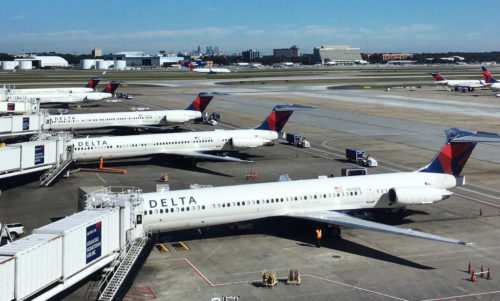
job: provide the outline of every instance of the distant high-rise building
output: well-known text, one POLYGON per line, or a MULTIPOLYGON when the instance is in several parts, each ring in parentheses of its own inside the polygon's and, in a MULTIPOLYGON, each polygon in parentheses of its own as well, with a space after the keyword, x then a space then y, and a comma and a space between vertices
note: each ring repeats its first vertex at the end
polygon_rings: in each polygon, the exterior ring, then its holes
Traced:
POLYGON ((97 57, 101 57, 102 55, 102 49, 100 48, 94 48, 92 51, 92 56, 97 57))
POLYGON ((314 47, 313 51, 314 57, 316 62, 323 64, 329 62, 333 62, 339 64, 353 64, 359 62, 362 60, 359 48, 352 48, 349 46, 322 46, 320 47, 314 47))
POLYGON ((199 55, 201 54, 201 48, 199 44, 197 48, 196 54, 199 55))
POLYGON ((246 51, 242 51, 242 57, 243 61, 248 62, 252 61, 252 60, 260 58, 260 52, 257 50, 250 50, 252 49, 246 51))
POLYGON ((205 55, 213 56, 214 52, 212 46, 207 46, 206 49, 205 55))
POLYGON ((216 55, 220 55, 221 53, 220 52, 220 48, 217 46, 215 46, 214 49, 214 54, 216 55))
POLYGON ((294 57, 300 57, 300 49, 293 45, 291 48, 287 49, 288 48, 278 49, 273 49, 273 56, 278 57, 285 57, 289 58, 294 57))

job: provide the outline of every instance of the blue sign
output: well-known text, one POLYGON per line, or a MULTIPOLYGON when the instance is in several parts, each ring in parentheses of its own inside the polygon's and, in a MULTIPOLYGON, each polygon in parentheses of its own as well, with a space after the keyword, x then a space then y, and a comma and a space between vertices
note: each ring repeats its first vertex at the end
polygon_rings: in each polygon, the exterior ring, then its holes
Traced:
POLYGON ((44 162, 44 145, 39 145, 35 146, 35 153, 34 164, 36 165, 43 164, 44 162))
POLYGON ((23 131, 29 130, 29 117, 23 117, 22 128, 23 131))
POLYGON ((86 265, 101 256, 102 239, 102 235, 101 222, 88 226, 86 230, 86 265))

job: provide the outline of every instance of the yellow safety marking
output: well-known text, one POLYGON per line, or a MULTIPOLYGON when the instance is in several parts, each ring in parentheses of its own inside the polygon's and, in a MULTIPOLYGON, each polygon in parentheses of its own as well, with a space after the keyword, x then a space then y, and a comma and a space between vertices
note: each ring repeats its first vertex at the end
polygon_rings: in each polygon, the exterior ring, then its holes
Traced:
POLYGON ((179 241, 179 244, 183 246, 182 247, 186 250, 190 250, 190 248, 185 244, 181 241, 179 241))
POLYGON ((163 243, 159 243, 154 246, 159 246, 161 248, 160 252, 168 252, 170 251, 163 243))

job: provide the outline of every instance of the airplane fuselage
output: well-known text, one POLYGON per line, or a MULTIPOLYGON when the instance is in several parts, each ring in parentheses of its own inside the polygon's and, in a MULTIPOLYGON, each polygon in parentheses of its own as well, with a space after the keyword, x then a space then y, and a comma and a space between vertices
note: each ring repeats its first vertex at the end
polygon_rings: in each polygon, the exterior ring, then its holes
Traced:
POLYGON ((100 128, 120 126, 129 127, 144 125, 168 125, 179 124, 193 120, 202 117, 202 113, 198 111, 184 110, 163 110, 165 111, 127 112, 95 113, 91 114, 77 114, 51 115, 46 118, 43 126, 44 130, 60 130, 79 129, 100 128))
POLYGON ((39 100, 41 104, 60 103, 80 103, 88 101, 96 101, 101 100, 112 97, 112 93, 98 92, 80 92, 72 93, 74 92, 57 93, 52 93, 33 94, 15 95, 6 95, 5 98, 6 101, 23 101, 30 98, 39 100))
POLYGON ((436 82, 437 84, 441 84, 452 87, 463 87, 478 88, 486 86, 479 80, 444 80, 436 82))
POLYGON ((274 131, 251 129, 246 130, 224 130, 160 134, 134 135, 114 137, 80 138, 72 140, 73 148, 73 158, 78 161, 95 160, 101 157, 105 159, 110 159, 142 156, 156 154, 180 154, 190 152, 220 152, 241 150, 270 144, 274 140, 278 138, 278 133, 274 131))
POLYGON ((328 210, 345 211, 381 208, 397 208, 406 206, 408 203, 391 202, 389 195, 391 189, 405 187, 422 191, 422 196, 414 195, 413 204, 432 203, 432 201, 423 201, 423 191, 428 190, 440 191, 456 186, 456 179, 453 175, 421 172, 406 172, 404 173, 368 175, 364 176, 329 178, 241 185, 211 188, 191 189, 166 192, 148 193, 142 195, 143 199, 142 210, 144 224, 150 226, 152 230, 162 232, 202 227, 250 220, 275 216, 291 216, 311 212, 328 210))

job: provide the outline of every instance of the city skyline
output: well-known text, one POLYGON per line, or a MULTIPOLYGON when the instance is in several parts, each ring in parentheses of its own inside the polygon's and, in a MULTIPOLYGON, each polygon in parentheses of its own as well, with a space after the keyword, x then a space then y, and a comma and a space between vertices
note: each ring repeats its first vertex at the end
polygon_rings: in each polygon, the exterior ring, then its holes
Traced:
POLYGON ((105 9, 99 1, 89 0, 84 3, 55 0, 38 3, 24 0, 15 3, 11 2, 4 3, 4 17, 0 21, 3 30, 0 35, 3 42, 0 51, 10 53, 52 51, 62 53, 87 54, 95 47, 103 49, 103 53, 122 51, 143 51, 147 53, 156 53, 160 50, 171 52, 190 52, 198 46, 218 46, 224 54, 238 53, 250 49, 256 49, 265 55, 271 55, 274 48, 288 48, 295 44, 304 53, 313 53, 313 47, 325 45, 348 45, 364 52, 445 52, 451 51, 478 52, 499 50, 500 38, 496 33, 499 23, 492 8, 497 4, 493 1, 487 0, 477 3, 461 0, 450 5, 439 1, 401 2, 396 5, 390 1, 360 1, 353 3, 326 1, 303 2, 299 1, 264 1, 258 0, 248 3, 233 1, 202 1, 194 0, 189 2, 167 1, 144 2, 107 0, 105 9))

